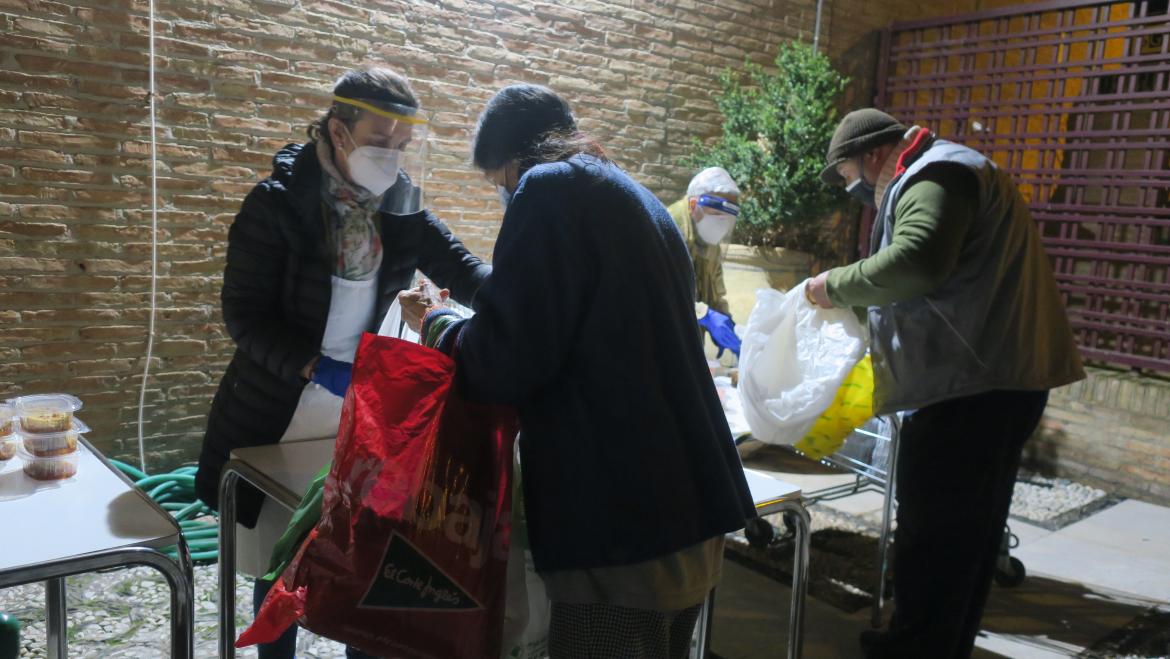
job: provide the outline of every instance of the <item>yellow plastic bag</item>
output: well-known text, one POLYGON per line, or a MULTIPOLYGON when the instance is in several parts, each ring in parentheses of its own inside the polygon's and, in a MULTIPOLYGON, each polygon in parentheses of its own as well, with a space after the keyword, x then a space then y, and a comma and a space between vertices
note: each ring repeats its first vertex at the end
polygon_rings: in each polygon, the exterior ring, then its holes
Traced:
POLYGON ((862 425, 873 416, 872 406, 873 398, 873 372, 871 358, 867 353, 854 367, 841 384, 831 405, 816 421, 806 436, 793 446, 811 459, 817 460, 838 450, 854 429, 862 425))

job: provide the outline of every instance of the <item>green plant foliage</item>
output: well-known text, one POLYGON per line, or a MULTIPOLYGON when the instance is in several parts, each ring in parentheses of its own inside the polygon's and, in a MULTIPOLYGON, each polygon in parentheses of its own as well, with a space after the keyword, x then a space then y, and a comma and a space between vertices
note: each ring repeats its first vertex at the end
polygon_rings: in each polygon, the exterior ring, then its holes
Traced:
POLYGON ((740 220, 736 226, 735 241, 751 245, 787 247, 820 256, 831 255, 824 220, 847 200, 841 190, 824 185, 818 177, 837 121, 835 102, 849 80, 832 67, 828 58, 803 43, 789 42, 780 45, 773 72, 748 60, 742 73, 727 69, 719 76, 723 92, 716 102, 724 117, 721 137, 710 147, 695 141, 696 150, 685 162, 696 169, 711 166, 725 167, 742 190, 740 220))

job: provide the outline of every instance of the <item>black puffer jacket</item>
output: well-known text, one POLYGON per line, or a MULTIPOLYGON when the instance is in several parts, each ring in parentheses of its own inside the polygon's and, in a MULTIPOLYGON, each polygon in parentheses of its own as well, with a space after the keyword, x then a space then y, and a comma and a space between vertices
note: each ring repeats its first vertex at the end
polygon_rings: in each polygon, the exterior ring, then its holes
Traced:
MULTIPOLYGON (((299 372, 320 350, 331 300, 331 260, 326 251, 325 222, 322 211, 321 184, 323 173, 313 144, 285 146, 274 158, 274 172, 249 192, 231 228, 221 298, 225 325, 238 347, 214 396, 200 457, 195 486, 202 501, 216 508, 220 473, 232 449, 277 443, 291 420, 304 385, 299 372)), ((426 211, 405 215, 382 213, 383 261, 378 275, 377 306, 370 331, 375 331, 398 293, 410 286, 416 268, 452 294, 454 298, 468 305, 491 269, 466 249, 435 216, 426 211)), ((247 526, 254 525, 263 495, 244 483, 239 494, 238 519, 247 526)))

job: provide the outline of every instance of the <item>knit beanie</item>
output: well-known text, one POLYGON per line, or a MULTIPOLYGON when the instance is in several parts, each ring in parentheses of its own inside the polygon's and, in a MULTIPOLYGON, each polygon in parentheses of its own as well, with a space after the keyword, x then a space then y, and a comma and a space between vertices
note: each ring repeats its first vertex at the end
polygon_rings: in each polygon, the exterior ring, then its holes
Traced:
POLYGON ((843 183, 843 179, 836 169, 840 163, 883 144, 898 141, 906 132, 908 128, 886 113, 873 108, 865 108, 851 112, 844 117, 834 132, 826 157, 827 165, 820 174, 821 180, 830 185, 843 183))

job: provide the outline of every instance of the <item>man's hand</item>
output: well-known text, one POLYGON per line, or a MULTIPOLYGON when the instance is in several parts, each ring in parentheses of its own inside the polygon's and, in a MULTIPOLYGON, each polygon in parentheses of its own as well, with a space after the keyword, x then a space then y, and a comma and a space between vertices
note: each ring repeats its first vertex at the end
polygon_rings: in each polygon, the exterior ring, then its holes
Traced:
POLYGON ((828 295, 826 286, 828 271, 825 271, 808 281, 805 291, 806 299, 814 306, 827 309, 834 308, 834 305, 828 295))
POLYGON ((426 314, 431 310, 445 303, 449 296, 449 289, 436 290, 431 282, 423 282, 417 288, 403 291, 397 297, 402 309, 402 318, 406 325, 413 331, 417 333, 421 332, 421 325, 426 314))

